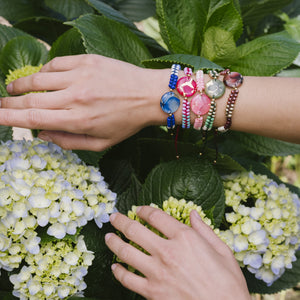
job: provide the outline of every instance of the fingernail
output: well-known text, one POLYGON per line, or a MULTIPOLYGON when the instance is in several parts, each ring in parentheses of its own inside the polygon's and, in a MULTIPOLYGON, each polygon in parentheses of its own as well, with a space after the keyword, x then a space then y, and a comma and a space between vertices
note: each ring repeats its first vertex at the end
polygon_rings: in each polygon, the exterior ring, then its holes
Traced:
POLYGON ((111 266, 111 270, 114 271, 116 269, 117 265, 116 264, 112 264, 111 266))
POLYGON ((39 134, 38 137, 39 138, 45 141, 52 142, 52 138, 50 136, 42 134, 39 134))
POLYGON ((115 212, 114 214, 111 214, 110 217, 110 222, 113 222, 116 216, 115 212))
POLYGON ((6 89, 8 93, 12 93, 13 91, 13 84, 11 83, 7 85, 6 89))
POLYGON ((106 242, 111 238, 112 234, 113 233, 107 233, 105 236, 105 240, 106 242))

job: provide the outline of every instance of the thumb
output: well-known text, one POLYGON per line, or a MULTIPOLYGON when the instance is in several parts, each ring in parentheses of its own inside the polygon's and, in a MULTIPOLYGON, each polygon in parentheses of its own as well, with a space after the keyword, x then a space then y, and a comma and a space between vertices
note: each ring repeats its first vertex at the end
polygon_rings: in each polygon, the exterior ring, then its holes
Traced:
POLYGON ((42 131, 38 134, 38 138, 39 138, 45 141, 49 141, 54 143, 58 145, 64 149, 74 149, 72 150, 78 149, 82 150, 101 151, 109 147, 108 140, 102 139, 87 135, 81 134, 76 134, 60 131, 51 131, 45 130, 47 131, 42 131))
POLYGON ((197 211, 196 210, 192 210, 190 214, 190 219, 192 228, 203 238, 217 251, 222 254, 228 247, 217 235, 210 226, 205 223, 201 218, 197 211))

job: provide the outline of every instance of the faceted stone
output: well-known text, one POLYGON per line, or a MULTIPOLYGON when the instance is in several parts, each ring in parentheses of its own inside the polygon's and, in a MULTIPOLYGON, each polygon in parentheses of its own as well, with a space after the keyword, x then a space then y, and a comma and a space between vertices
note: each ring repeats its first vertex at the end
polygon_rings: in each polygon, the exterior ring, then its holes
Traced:
POLYGON ((169 114, 176 112, 180 105, 180 99, 177 97, 176 96, 174 92, 170 91, 171 92, 166 92, 166 93, 162 95, 160 103, 161 109, 165 112, 169 114))
POLYGON ((204 115, 208 112, 210 108, 211 100, 206 94, 196 94, 191 100, 190 106, 192 111, 197 115, 204 115))
POLYGON ((189 97, 195 94, 197 88, 197 84, 196 83, 191 77, 187 76, 183 77, 181 77, 177 82, 177 86, 176 86, 178 93, 186 97, 189 97))
POLYGON ((206 83, 205 93, 211 98, 217 99, 221 97, 225 92, 225 86, 223 82, 217 79, 213 79, 206 83))
POLYGON ((240 73, 236 72, 231 72, 224 75, 223 81, 225 85, 232 88, 236 88, 240 86, 243 82, 243 77, 240 73))

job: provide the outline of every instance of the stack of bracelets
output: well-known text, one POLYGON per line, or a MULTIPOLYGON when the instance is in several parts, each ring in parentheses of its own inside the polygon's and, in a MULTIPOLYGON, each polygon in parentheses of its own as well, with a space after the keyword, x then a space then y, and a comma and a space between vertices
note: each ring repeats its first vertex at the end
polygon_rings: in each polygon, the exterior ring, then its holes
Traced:
POLYGON ((175 119, 174 114, 180 106, 180 99, 175 93, 175 89, 183 97, 182 112, 182 128, 190 128, 191 122, 190 111, 192 111, 196 116, 193 128, 199 130, 210 131, 213 127, 217 107, 216 100, 223 96, 225 92, 225 88, 228 87, 232 89, 227 101, 226 109, 225 111, 226 121, 224 125, 217 128, 217 131, 221 132, 225 132, 230 129, 232 122, 232 116, 234 108, 239 92, 238 88, 243 84, 243 77, 240 73, 232 72, 228 69, 225 70, 219 73, 214 70, 209 71, 210 80, 205 85, 204 78, 204 74, 202 70, 198 70, 196 73, 196 81, 192 77, 193 73, 191 68, 184 68, 185 76, 178 78, 179 71, 181 68, 179 64, 172 64, 171 73, 169 84, 170 91, 165 93, 161 98, 160 104, 163 111, 169 115, 167 119, 167 128, 170 130, 175 128, 175 119), (218 79, 221 74, 223 77, 223 81, 218 79), (204 123, 203 115, 207 115, 204 123), (192 97, 190 101, 188 99, 192 97))

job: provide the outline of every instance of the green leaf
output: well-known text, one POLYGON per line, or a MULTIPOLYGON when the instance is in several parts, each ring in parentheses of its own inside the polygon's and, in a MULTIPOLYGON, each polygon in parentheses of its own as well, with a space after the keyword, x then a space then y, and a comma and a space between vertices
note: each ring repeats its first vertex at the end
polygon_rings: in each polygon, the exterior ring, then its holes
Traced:
POLYGON ((137 22, 147 18, 151 16, 155 15, 155 1, 153 0, 123 0, 117 2, 116 5, 117 10, 121 12, 123 14, 129 19, 134 22, 137 22))
POLYGON ((0 299, 3 300, 15 300, 19 298, 14 297, 12 294, 12 292, 8 292, 0 291, 0 299))
POLYGON ((26 33, 22 31, 9 26, 7 26, 0 24, 0 53, 2 49, 6 44, 6 43, 15 37, 19 36, 23 36, 27 35, 26 33))
POLYGON ((212 69, 214 69, 220 71, 224 69, 220 66, 210 61, 203 57, 185 54, 174 54, 172 55, 168 55, 157 58, 149 59, 151 60, 144 60, 143 63, 146 67, 151 68, 167 68, 171 66, 172 64, 176 63, 191 67, 195 70, 203 69, 205 71, 212 69))
POLYGON ((83 297, 71 296, 71 297, 67 299, 72 300, 97 300, 97 298, 91 298, 83 297))
POLYGON ((131 183, 128 189, 120 195, 118 197, 117 207, 118 211, 126 215, 133 205, 138 206, 144 203, 140 203, 140 199, 139 195, 142 189, 142 185, 134 174, 132 174, 131 177, 131 183))
POLYGON ((240 0, 240 4, 242 13, 243 21, 245 26, 250 26, 254 31, 256 27, 263 18, 273 13, 291 3, 291 0, 263 0, 265 1, 257 0, 251 0, 253 1, 245 0, 240 0))
POLYGON ((2 18, 3 17, 12 23, 16 22, 22 19, 28 18, 36 16, 39 16, 43 14, 42 3, 42 1, 38 0, 0 0, 1 14, 2 18))
POLYGON ((242 20, 232 0, 213 0, 209 1, 203 0, 179 0, 175 1, 169 0, 157 0, 157 13, 162 36, 170 51, 174 53, 183 53, 187 54, 200 55, 201 51, 201 45, 204 39, 204 35, 207 29, 212 26, 220 27, 227 31, 231 32, 236 40, 242 32, 242 20))
POLYGON ((277 76, 284 77, 300 77, 300 68, 296 68, 298 69, 292 69, 284 70, 277 74, 277 76))
POLYGON ((5 126, 0 125, 0 140, 4 142, 10 140, 12 140, 13 131, 12 128, 13 127, 5 126))
POLYGON ((77 28, 81 34, 84 42, 84 45, 88 53, 98 54, 129 62, 136 65, 141 65, 141 61, 150 58, 150 54, 145 46, 136 35, 131 32, 127 27, 103 16, 89 15, 85 15, 71 22, 66 22, 69 24, 77 28))
POLYGON ((84 226, 80 234, 82 234, 88 250, 93 251, 95 256, 92 266, 89 267, 88 272, 84 279, 87 285, 87 288, 84 293, 86 297, 94 297, 97 299, 105 300, 118 299, 125 299, 124 294, 127 293, 126 289, 121 286, 121 284, 116 281, 111 271, 111 265, 113 261, 114 255, 108 248, 105 243, 104 237, 106 233, 111 232, 115 232, 114 228, 112 227, 110 223, 105 223, 101 229, 98 228, 94 221, 90 221, 86 226, 84 226))
POLYGON ((213 210, 213 221, 216 226, 218 226, 222 219, 224 211, 225 200, 223 186, 221 179, 209 160, 185 158, 160 164, 153 169, 148 176, 142 189, 141 196, 141 203, 148 205, 151 203, 155 203, 161 207, 163 202, 172 196, 178 199, 184 199, 188 201, 192 201, 201 206, 206 211, 213 210))
POLYGON ((120 12, 114 9, 110 6, 98 0, 86 0, 87 4, 88 3, 95 9, 100 13, 107 17, 108 18, 116 21, 128 27, 128 29, 138 36, 142 42, 146 45, 150 52, 158 56, 164 55, 167 51, 160 46, 156 41, 145 34, 139 30, 137 28, 134 23, 133 23, 128 19, 120 12))
POLYGON ((205 57, 212 61, 225 60, 229 57, 235 56, 236 49, 236 45, 232 33, 223 29, 219 27, 211 27, 204 33, 204 43, 203 41, 201 56, 205 57))
POLYGON ((83 46, 83 42, 81 36, 81 35, 76 28, 71 28, 66 32, 59 37, 53 44, 49 52, 49 59, 52 59, 57 56, 62 56, 73 55, 82 54, 86 53, 85 47, 83 46))
POLYGON ((89 13, 93 13, 93 8, 88 5, 85 1, 86 0, 44 0, 46 5, 53 10, 59 13, 64 16, 67 20, 71 20, 76 18, 80 16, 81 15, 89 13))
POLYGON ((107 149, 105 150, 100 152, 81 150, 73 150, 73 152, 77 154, 81 160, 83 160, 87 165, 91 165, 97 167, 99 167, 99 161, 103 156, 109 149, 107 149))
POLYGON ((62 22, 56 19, 48 17, 35 17, 27 19, 18 22, 14 24, 14 27, 22 30, 44 41, 49 44, 51 44, 62 34, 70 28, 69 26, 62 24, 62 22))
POLYGON ((47 50, 45 46, 34 38, 30 36, 18 36, 9 41, 5 46, 0 54, 0 67, 3 73, 7 74, 9 70, 14 70, 23 67, 27 65, 37 66, 42 63, 45 63, 47 56, 47 50))
POLYGON ((284 156, 296 154, 300 153, 300 145, 286 142, 274 139, 256 135, 247 133, 233 132, 231 134, 236 141, 249 151, 260 155, 267 156, 284 156))
POLYGON ((297 56, 300 50, 300 44, 293 40, 285 31, 268 35, 256 39, 252 41, 237 47, 236 56, 231 59, 217 62, 229 67, 233 70, 249 76, 272 76, 288 66, 291 65, 297 56))
POLYGON ((268 288, 265 283, 261 280, 256 279, 253 274, 249 273, 247 270, 243 270, 245 277, 247 281, 248 287, 250 293, 271 294, 276 293, 282 290, 286 290, 286 289, 295 287, 300 280, 300 251, 297 251, 296 254, 297 260, 291 265, 293 265, 292 269, 286 269, 285 273, 268 288))

